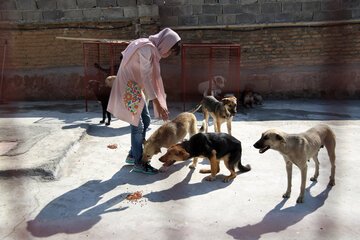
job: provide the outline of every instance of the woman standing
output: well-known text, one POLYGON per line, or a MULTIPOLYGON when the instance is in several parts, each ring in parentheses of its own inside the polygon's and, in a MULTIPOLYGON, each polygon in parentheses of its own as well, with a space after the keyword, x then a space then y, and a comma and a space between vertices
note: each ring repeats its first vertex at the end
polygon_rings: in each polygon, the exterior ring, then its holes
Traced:
POLYGON ((150 123, 150 115, 146 104, 144 92, 146 92, 148 99, 153 101, 155 116, 160 117, 165 121, 168 120, 168 111, 166 103, 166 96, 160 72, 160 59, 168 57, 173 53, 177 55, 180 51, 180 38, 178 34, 169 28, 165 28, 156 35, 152 35, 148 38, 142 38, 132 41, 122 53, 123 58, 118 71, 116 79, 113 84, 108 106, 107 110, 119 119, 128 122, 131 126, 131 147, 125 162, 134 164, 133 171, 149 174, 154 174, 159 171, 152 167, 149 162, 145 163, 141 162, 143 149, 142 143, 150 123))

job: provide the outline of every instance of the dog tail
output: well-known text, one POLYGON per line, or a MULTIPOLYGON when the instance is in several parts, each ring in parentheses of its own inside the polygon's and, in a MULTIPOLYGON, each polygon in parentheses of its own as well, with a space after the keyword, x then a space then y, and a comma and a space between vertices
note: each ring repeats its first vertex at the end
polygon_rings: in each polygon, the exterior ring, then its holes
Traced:
POLYGON ((194 109, 189 111, 190 113, 194 113, 198 111, 202 106, 202 104, 200 104, 194 109))
POLYGON ((206 124, 204 120, 202 123, 202 126, 200 127, 199 132, 204 132, 205 130, 205 124, 206 124))

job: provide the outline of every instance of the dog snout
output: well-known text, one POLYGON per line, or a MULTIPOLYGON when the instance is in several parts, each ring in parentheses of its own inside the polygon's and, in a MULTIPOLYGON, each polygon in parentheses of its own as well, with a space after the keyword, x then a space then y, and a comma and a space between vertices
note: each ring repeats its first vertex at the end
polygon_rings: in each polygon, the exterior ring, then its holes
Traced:
POLYGON ((257 141, 253 146, 257 149, 259 149, 263 147, 263 143, 262 139, 261 139, 257 141))
POLYGON ((163 157, 162 155, 159 159, 159 161, 164 162, 166 162, 165 154, 163 157))

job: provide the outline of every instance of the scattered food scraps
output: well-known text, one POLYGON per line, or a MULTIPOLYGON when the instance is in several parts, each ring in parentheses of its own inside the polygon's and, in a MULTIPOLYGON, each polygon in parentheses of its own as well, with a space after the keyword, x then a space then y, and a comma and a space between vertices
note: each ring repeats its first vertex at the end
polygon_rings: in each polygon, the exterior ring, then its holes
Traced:
POLYGON ((138 191, 137 192, 127 195, 126 199, 129 200, 137 200, 141 198, 142 198, 142 194, 138 191))
POLYGON ((117 147, 117 145, 115 144, 110 145, 106 146, 110 149, 116 149, 117 147))

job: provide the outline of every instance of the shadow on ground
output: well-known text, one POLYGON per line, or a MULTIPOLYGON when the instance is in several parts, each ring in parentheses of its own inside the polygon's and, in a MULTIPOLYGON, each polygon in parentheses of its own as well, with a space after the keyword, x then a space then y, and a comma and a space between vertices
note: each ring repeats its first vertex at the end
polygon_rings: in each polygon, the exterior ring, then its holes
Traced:
POLYGON ((314 181, 306 190, 305 203, 301 203, 294 206, 283 209, 282 208, 288 199, 284 199, 278 204, 269 212, 268 212, 260 222, 252 225, 248 225, 231 229, 227 233, 235 239, 249 239, 253 240, 260 239, 262 235, 269 233, 276 233, 282 231, 295 224, 299 222, 305 217, 311 214, 317 210, 324 205, 327 198, 331 189, 331 186, 329 186, 316 196, 311 196, 309 192, 311 188, 315 185, 314 181))
MULTIPOLYGON (((34 219, 27 222, 27 229, 34 237, 48 237, 60 233, 73 234, 85 231, 90 229, 101 220, 101 215, 113 212, 119 212, 119 217, 121 217, 121 212, 129 207, 117 207, 121 202, 126 201, 126 196, 131 193, 122 188, 123 192, 101 204, 97 205, 104 195, 118 187, 127 184, 139 186, 150 184, 166 179, 174 172, 176 172, 186 166, 186 162, 173 165, 172 170, 168 172, 155 175, 148 175, 140 174, 140 177, 131 171, 132 166, 123 166, 111 179, 103 181, 101 180, 91 180, 76 188, 61 195, 53 200, 44 207, 34 219)), ((143 196, 151 201, 157 202, 168 201, 162 197, 167 194, 173 199, 179 199, 186 198, 207 193, 229 185, 222 182, 209 184, 205 182, 189 185, 188 183, 193 171, 189 170, 189 173, 184 180, 167 190, 160 192, 151 193, 143 196), (199 185, 208 185, 203 187, 199 185)))
POLYGON ((80 128, 86 129, 86 133, 91 136, 100 137, 111 137, 122 136, 130 133, 131 129, 130 130, 130 125, 124 127, 116 128, 109 127, 105 126, 102 124, 95 124, 97 125, 92 124, 90 125, 86 123, 82 123, 78 124, 74 124, 68 125, 62 127, 63 130, 67 130, 71 129, 80 128))

